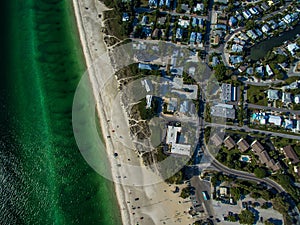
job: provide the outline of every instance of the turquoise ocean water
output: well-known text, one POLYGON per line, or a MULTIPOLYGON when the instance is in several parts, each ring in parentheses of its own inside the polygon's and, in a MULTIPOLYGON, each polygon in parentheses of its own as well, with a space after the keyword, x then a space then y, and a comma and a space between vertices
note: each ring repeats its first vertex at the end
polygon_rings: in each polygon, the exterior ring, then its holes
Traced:
POLYGON ((120 215, 115 196, 113 184, 100 176, 91 169, 83 159, 75 143, 72 130, 72 103, 75 90, 81 76, 85 70, 85 65, 76 27, 71 0, 12 0, 1 2, 1 26, 3 33, 0 40, 2 44, 1 49, 0 115, 0 208, 0 224, 117 224, 121 224, 120 215))

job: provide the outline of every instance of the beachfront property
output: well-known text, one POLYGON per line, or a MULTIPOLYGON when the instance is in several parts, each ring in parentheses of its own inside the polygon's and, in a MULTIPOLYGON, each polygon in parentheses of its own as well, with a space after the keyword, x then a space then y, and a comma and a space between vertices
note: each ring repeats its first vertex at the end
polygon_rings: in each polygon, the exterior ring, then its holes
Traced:
POLYGON ((169 152, 172 154, 187 156, 190 156, 191 152, 190 153, 191 145, 186 144, 182 143, 182 127, 172 125, 168 125, 167 129, 166 144, 170 145, 169 146, 169 152))

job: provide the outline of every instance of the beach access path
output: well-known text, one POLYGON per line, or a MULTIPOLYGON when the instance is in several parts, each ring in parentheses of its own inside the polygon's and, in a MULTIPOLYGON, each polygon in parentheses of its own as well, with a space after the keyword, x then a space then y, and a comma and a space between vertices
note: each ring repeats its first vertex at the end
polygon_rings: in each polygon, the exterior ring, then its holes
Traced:
POLYGON ((119 101, 115 101, 118 97, 118 83, 115 77, 113 68, 108 53, 108 49, 104 41, 104 34, 100 31, 104 25, 101 19, 103 11, 110 10, 98 0, 73 0, 74 9, 81 42, 88 70, 88 74, 96 104, 96 108, 101 125, 102 134, 105 141, 107 156, 110 162, 112 175, 112 179, 115 184, 115 190, 121 213, 123 224, 150 224, 192 224, 195 220, 187 212, 192 205, 190 201, 185 201, 179 197, 180 193, 172 193, 175 189, 175 185, 169 185, 164 182, 155 182, 156 176, 153 172, 146 168, 141 170, 144 166, 134 150, 134 145, 130 140, 128 119, 127 114, 119 101), (114 152, 118 152, 118 157, 114 157, 114 152), (122 141, 119 140, 122 135, 122 141))

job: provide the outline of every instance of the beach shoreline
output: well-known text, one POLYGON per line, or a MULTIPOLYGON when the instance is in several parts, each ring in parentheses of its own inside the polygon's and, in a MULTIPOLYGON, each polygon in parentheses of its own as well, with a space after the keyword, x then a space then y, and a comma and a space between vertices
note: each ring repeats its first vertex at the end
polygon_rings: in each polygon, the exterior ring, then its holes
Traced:
MULTIPOLYGON (((82 47, 87 68, 88 68, 88 74, 91 85, 93 89, 93 92, 96 102, 100 103, 101 101, 99 94, 96 89, 95 84, 97 83, 95 79, 96 79, 96 75, 91 73, 91 69, 94 67, 93 62, 87 40, 86 39, 86 35, 82 19, 82 16, 80 6, 78 0, 72 0, 73 2, 73 7, 75 14, 78 30, 82 47)), ((120 210, 125 207, 127 206, 121 203, 124 203, 124 195, 122 195, 122 191, 120 185, 114 185, 119 207, 123 224, 130 224, 130 218, 128 213, 125 213, 129 211, 127 210, 120 210)), ((108 148, 112 146, 107 143, 109 143, 106 137, 109 135, 107 131, 107 129, 103 129, 103 127, 108 127, 107 119, 104 112, 103 107, 101 110, 100 104, 97 104, 97 115, 99 120, 101 124, 100 126, 102 131, 103 137, 105 141, 107 149, 108 148)), ((102 51, 107 51, 104 40, 102 40, 103 47, 102 51)), ((107 151, 109 152, 113 152, 113 148, 107 151)))
POLYGON ((184 201, 180 197, 180 193, 174 193, 175 185, 170 185, 164 182, 154 178, 152 183, 148 179, 156 176, 151 170, 145 169, 141 158, 137 156, 134 145, 130 136, 130 128, 128 116, 120 100, 118 88, 118 82, 114 74, 115 70, 111 62, 109 54, 110 48, 104 43, 104 35, 101 30, 104 26, 102 19, 103 17, 103 12, 109 10, 104 4, 98 1, 88 0, 82 1, 76 0, 72 0, 81 42, 88 70, 88 76, 92 87, 101 129, 106 148, 107 157, 109 160, 113 181, 121 215, 122 223, 130 225, 135 224, 153 225, 154 224, 191 224, 194 220, 187 212, 192 205, 190 201, 184 201), (114 152, 118 152, 118 158, 114 157, 114 152))

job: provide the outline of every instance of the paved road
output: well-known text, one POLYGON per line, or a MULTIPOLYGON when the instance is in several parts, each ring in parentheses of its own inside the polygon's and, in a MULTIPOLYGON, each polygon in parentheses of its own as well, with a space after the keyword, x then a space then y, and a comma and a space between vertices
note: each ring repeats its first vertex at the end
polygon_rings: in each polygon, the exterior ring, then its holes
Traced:
POLYGON ((248 128, 250 127, 243 125, 245 126, 239 127, 241 126, 229 125, 223 124, 211 123, 205 122, 205 126, 218 127, 222 127, 227 129, 238 130, 242 130, 249 133, 250 132, 255 132, 264 133, 268 135, 274 136, 278 136, 280 137, 293 139, 300 140, 300 136, 296 135, 282 133, 272 132, 274 131, 269 131, 257 129, 248 128))
POLYGON ((195 192, 198 202, 201 203, 201 201, 203 206, 204 206, 205 211, 209 218, 210 217, 214 217, 215 215, 211 199, 207 200, 204 200, 203 197, 202 192, 205 191, 207 192, 210 197, 211 195, 211 183, 206 181, 200 180, 198 176, 194 176, 191 180, 191 185, 196 188, 195 192))
POLYGON ((248 103, 250 104, 246 104, 248 105, 248 108, 260 109, 273 111, 282 112, 288 112, 292 114, 296 114, 296 115, 300 114, 300 110, 295 110, 282 108, 278 108, 265 106, 253 104, 248 103))

